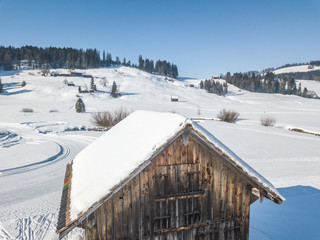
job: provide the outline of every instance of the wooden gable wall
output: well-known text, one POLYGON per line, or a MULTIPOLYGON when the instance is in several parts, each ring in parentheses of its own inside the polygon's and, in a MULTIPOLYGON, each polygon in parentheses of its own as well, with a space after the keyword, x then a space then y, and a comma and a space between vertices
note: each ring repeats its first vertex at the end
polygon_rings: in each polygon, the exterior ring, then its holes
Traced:
POLYGON ((219 239, 247 239, 249 230, 249 211, 252 200, 250 185, 245 178, 226 165, 224 160, 217 154, 213 154, 193 138, 189 137, 187 147, 183 143, 183 137, 181 136, 158 156, 143 170, 103 204, 93 213, 83 221, 82 226, 85 230, 88 239, 105 239, 109 240, 120 239, 219 239))

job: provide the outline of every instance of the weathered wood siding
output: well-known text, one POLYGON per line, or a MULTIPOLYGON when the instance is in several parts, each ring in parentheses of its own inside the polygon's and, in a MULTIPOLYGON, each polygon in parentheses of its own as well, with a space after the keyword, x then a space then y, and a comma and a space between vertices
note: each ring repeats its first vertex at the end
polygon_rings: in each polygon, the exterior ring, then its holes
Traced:
POLYGON ((82 225, 86 229, 87 239, 105 239, 109 240, 124 239, 154 239, 158 240, 171 239, 226 239, 230 240, 247 239, 249 230, 249 216, 251 189, 250 185, 244 177, 229 166, 218 155, 211 152, 204 146, 189 136, 188 145, 184 145, 183 137, 180 137, 164 151, 148 166, 96 210, 92 215, 88 217, 82 225))

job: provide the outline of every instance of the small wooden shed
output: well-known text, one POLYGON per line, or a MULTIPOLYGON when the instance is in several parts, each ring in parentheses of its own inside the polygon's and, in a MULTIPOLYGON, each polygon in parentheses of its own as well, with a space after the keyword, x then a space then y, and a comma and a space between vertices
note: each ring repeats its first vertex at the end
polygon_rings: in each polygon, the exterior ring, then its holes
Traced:
POLYGON ((60 239, 69 233, 76 226, 84 229, 85 239, 191 239, 219 239, 244 240, 249 238, 249 227, 250 205, 258 199, 268 198, 278 204, 285 200, 271 184, 224 145, 209 132, 196 123, 189 119, 177 114, 137 111, 130 115, 82 151, 77 156, 71 163, 67 165, 63 190, 57 230, 60 239))
POLYGON ((178 96, 171 96, 171 101, 174 102, 178 102, 179 99, 178 96))

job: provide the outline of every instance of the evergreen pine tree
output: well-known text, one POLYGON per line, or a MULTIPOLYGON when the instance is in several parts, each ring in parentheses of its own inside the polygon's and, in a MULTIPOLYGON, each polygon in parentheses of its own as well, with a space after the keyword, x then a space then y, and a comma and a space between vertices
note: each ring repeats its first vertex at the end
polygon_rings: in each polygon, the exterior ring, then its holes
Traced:
POLYGON ((111 95, 112 97, 116 98, 120 96, 120 94, 117 88, 116 82, 114 81, 112 86, 111 95))
POLYGON ((81 113, 86 111, 85 108, 85 106, 81 98, 78 98, 77 102, 76 103, 75 108, 77 113, 81 113))
POLYGON ((297 93, 297 95, 301 96, 302 94, 301 83, 300 81, 297 93))
POLYGON ((94 82, 94 78, 92 76, 90 84, 90 90, 91 92, 95 92, 97 90, 96 86, 94 82))
POLYGON ((139 54, 138 65, 138 69, 142 70, 143 68, 144 70, 144 61, 141 54, 140 56, 139 54))
POLYGON ((308 91, 306 87, 305 86, 302 94, 302 96, 306 98, 307 96, 308 98, 308 91))

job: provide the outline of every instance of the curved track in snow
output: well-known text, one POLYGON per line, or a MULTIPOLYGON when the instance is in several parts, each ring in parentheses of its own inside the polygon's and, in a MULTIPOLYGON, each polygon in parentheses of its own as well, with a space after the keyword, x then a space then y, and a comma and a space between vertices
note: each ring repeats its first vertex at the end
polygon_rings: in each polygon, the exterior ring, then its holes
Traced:
POLYGON ((48 157, 48 158, 41 161, 29 164, 23 165, 17 167, 5 169, 0 170, 0 177, 4 177, 3 176, 15 174, 32 170, 39 167, 41 165, 47 165, 54 162, 65 159, 70 153, 70 147, 66 145, 62 145, 57 142, 53 142, 59 147, 59 151, 55 155, 48 157))

